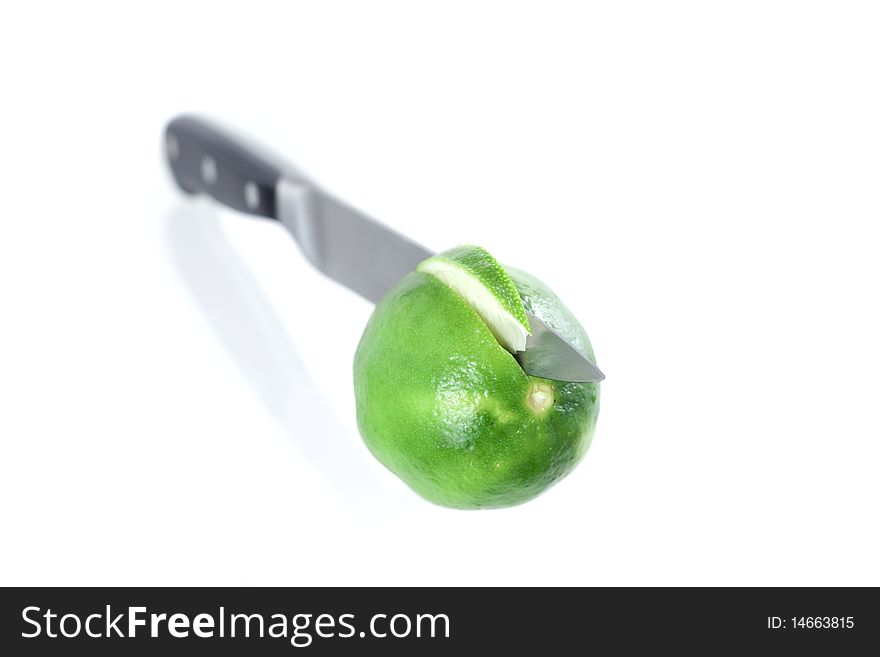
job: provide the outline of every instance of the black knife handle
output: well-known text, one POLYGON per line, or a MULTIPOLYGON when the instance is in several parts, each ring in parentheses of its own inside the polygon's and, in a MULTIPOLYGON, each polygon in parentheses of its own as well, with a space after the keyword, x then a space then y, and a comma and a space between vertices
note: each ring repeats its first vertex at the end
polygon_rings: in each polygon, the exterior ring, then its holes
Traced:
POLYGON ((276 184, 283 173, 282 167, 257 149, 246 144, 242 140, 198 117, 185 115, 174 118, 165 128, 165 152, 173 175, 178 185, 188 193, 206 193, 218 201, 234 209, 254 215, 277 219, 276 202, 276 184))

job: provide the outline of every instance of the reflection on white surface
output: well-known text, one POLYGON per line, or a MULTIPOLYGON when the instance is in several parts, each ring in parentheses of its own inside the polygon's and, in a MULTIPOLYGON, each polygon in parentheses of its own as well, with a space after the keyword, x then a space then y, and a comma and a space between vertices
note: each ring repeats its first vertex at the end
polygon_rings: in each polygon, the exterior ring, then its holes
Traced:
POLYGON ((400 506, 402 499, 393 491, 383 489, 369 461, 372 457, 364 447, 359 453, 351 449, 350 441, 308 372, 291 338, 245 266, 236 255, 221 229, 218 216, 211 204, 197 200, 182 203, 169 211, 166 224, 166 239, 179 273, 226 348, 251 386, 284 431, 346 499, 357 505, 388 512, 390 508, 400 506))

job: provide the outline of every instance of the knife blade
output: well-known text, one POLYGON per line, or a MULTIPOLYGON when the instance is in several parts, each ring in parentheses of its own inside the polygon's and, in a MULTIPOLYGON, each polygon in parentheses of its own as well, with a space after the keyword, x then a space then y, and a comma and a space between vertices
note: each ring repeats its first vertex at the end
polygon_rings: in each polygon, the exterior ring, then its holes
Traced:
POLYGON ((310 263, 330 278, 351 289, 373 303, 378 303, 392 287, 422 261, 432 255, 430 251, 383 225, 331 195, 300 180, 281 177, 276 186, 277 211, 279 220, 292 234, 310 263))
POLYGON ((527 311, 526 314, 530 324, 531 332, 526 341, 525 351, 517 352, 514 356, 525 372, 533 376, 569 382, 598 383, 605 379, 604 375, 592 361, 542 320, 527 311))
MULTIPOLYGON (((199 117, 181 116, 170 121, 165 131, 166 153, 173 176, 180 187, 188 193, 205 193, 227 206, 246 213, 280 221, 291 233, 310 263, 331 278, 376 304, 397 282, 433 253, 326 192, 273 155, 199 117)), ((602 381, 605 375, 587 357, 538 317, 526 313, 532 329, 525 350, 514 355, 526 373, 544 378, 581 383, 602 381)))

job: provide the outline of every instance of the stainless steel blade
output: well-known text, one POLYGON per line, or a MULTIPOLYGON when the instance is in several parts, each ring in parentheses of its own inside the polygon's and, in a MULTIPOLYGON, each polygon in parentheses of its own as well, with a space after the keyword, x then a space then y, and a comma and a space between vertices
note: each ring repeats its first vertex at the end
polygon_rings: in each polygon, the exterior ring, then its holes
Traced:
POLYGON ((304 182, 283 177, 276 186, 277 211, 280 220, 293 234, 309 261, 323 273, 376 304, 396 282, 415 269, 419 262, 431 256, 431 252, 328 194, 304 182))
POLYGON ((579 351, 549 326, 532 314, 527 312, 531 333, 527 338, 525 350, 514 355, 527 374, 544 378, 570 382, 597 383, 605 378, 603 373, 579 351))
MULTIPOLYGON (((376 304, 401 279, 433 253, 298 177, 291 175, 280 179, 276 186, 277 211, 279 219, 291 232, 310 262, 323 273, 376 304)), ((599 382, 605 377, 585 356, 533 314, 527 313, 532 330, 526 344, 526 350, 515 355, 526 373, 544 378, 575 382, 599 382)))

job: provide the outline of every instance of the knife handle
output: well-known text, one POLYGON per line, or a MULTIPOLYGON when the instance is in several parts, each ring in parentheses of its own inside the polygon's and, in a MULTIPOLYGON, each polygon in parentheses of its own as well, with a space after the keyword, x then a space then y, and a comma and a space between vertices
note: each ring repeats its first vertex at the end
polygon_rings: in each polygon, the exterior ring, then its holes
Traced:
POLYGON ((262 217, 277 219, 276 200, 276 184, 284 172, 281 165, 235 136, 198 117, 184 115, 175 118, 168 123, 165 130, 165 151, 171 171, 178 186, 190 194, 205 193, 227 206, 239 211, 262 217))

